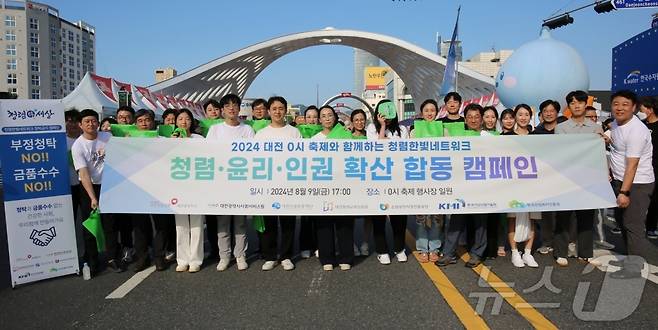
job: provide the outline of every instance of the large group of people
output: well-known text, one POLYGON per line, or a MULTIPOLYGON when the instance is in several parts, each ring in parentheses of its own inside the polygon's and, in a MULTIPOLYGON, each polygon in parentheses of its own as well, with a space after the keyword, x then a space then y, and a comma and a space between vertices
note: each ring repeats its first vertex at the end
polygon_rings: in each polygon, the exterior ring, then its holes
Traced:
MULTIPOLYGON (((629 254, 656 261, 656 248, 646 239, 656 239, 656 222, 658 218, 658 197, 654 188, 658 131, 658 103, 649 97, 641 100, 631 91, 616 91, 611 98, 612 119, 599 124, 597 110, 587 106, 588 94, 583 91, 572 91, 565 98, 567 116, 560 114, 560 103, 552 99, 540 103, 537 116, 531 106, 522 103, 499 113, 497 107, 468 104, 461 113, 462 97, 453 91, 442 99, 448 114, 440 119, 438 102, 430 99, 421 103, 418 117, 410 127, 400 124, 394 102, 384 99, 377 104, 369 122, 367 113, 359 109, 352 111, 349 122, 340 122, 336 111, 330 105, 310 106, 289 124, 287 120, 288 105, 286 100, 279 96, 253 101, 250 121, 239 117, 241 99, 233 93, 204 104, 205 118, 196 118, 188 109, 168 109, 157 119, 151 110, 120 107, 114 117, 99 118, 99 114, 92 109, 66 111, 67 133, 72 162, 70 179, 76 217, 83 218, 98 207, 106 146, 116 128, 132 124, 130 131, 116 130, 129 137, 147 136, 144 132, 155 131, 157 122, 170 128, 165 138, 202 138, 225 141, 241 139, 278 140, 303 139, 366 139, 377 140, 477 136, 499 139, 504 135, 570 134, 576 140, 579 134, 597 134, 605 141, 611 184, 617 197, 617 206, 614 210, 615 230, 621 233, 629 254), (645 116, 644 122, 637 118, 637 109, 645 116)), ((310 216, 301 218, 299 236, 295 237, 297 216, 253 216, 252 223, 243 215, 183 215, 101 214, 106 241, 106 263, 100 264, 94 236, 84 231, 85 251, 84 259, 95 273, 106 265, 115 272, 124 271, 131 262, 135 271, 145 270, 153 261, 157 270, 164 270, 175 260, 177 272, 199 272, 205 257, 217 262, 216 271, 226 271, 234 257, 238 271, 247 269, 248 228, 252 224, 257 230, 263 272, 271 270, 280 264, 287 271, 294 269, 293 248, 298 240, 302 259, 316 255, 323 270, 351 270, 355 256, 369 256, 370 234, 374 235, 375 253, 380 264, 391 264, 391 255, 399 262, 407 262, 405 239, 408 216, 310 216), (386 227, 390 223, 393 246, 387 246, 386 227), (209 241, 209 251, 204 251, 204 239, 209 241), (363 223, 363 230, 354 230, 357 223, 363 223), (363 237, 355 237, 356 232, 363 233, 363 237)), ((441 268, 457 262, 458 247, 463 246, 470 255, 466 267, 475 267, 488 258, 509 256, 515 267, 539 267, 533 253, 552 254, 558 266, 568 266, 570 256, 583 263, 595 263, 593 247, 614 249, 604 236, 603 223, 607 218, 607 210, 574 210, 568 211, 497 214, 411 215, 416 221, 416 247, 419 262, 432 262, 441 268)), ((643 264, 630 257, 620 264, 622 269, 613 275, 622 278, 638 276, 643 264)))

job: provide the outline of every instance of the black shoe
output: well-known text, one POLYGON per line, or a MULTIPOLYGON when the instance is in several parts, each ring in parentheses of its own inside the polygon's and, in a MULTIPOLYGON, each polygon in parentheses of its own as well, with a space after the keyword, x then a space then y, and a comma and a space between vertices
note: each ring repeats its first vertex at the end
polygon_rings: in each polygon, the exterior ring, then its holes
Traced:
POLYGON ((641 276, 641 272, 636 272, 630 271, 626 268, 622 268, 622 269, 616 272, 610 274, 610 277, 614 279, 627 279, 640 278, 641 276))
POLYGON ((470 260, 465 264, 465 267, 470 268, 474 268, 481 264, 482 262, 480 258, 476 256, 471 256, 470 260))
POLYGON ((168 263, 165 262, 164 258, 156 258, 155 261, 156 270, 159 271, 163 271, 167 269, 168 267, 168 263))
POLYGON ((133 266, 134 273, 135 272, 139 272, 144 270, 150 266, 150 262, 147 256, 143 258, 140 258, 136 260, 133 266))
POLYGON ((121 262, 114 259, 109 261, 108 262, 108 268, 115 273, 120 273, 124 271, 125 270, 121 262))
POLYGON ((455 264, 457 263, 457 259, 455 256, 451 256, 443 255, 439 260, 435 262, 435 265, 440 267, 444 267, 450 264, 455 264))

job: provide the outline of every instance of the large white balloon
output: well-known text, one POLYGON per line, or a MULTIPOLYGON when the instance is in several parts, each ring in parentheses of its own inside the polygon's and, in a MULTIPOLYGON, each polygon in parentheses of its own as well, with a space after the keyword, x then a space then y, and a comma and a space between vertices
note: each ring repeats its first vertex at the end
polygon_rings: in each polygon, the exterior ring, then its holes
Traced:
POLYGON ((587 91, 589 87, 589 79, 587 67, 581 57, 575 49, 564 42, 553 39, 548 29, 543 28, 538 39, 524 44, 513 53, 502 66, 496 78, 496 91, 502 103, 507 107, 513 107, 518 104, 523 103, 529 104, 536 109, 541 102, 548 99, 558 101, 565 108, 565 97, 570 91, 577 90, 587 91))

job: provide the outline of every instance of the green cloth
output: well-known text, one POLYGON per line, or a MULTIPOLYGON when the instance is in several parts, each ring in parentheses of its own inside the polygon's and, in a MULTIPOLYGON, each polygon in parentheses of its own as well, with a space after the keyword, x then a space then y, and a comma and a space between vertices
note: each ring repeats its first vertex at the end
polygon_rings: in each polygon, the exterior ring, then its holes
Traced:
POLYGON ((265 230, 265 224, 264 217, 262 216, 253 216, 253 220, 252 225, 254 229, 255 230, 261 233, 263 233, 265 230))
POLYGON ((251 126, 254 131, 257 132, 262 129, 270 125, 271 121, 266 119, 260 119, 258 120, 246 120, 243 122, 247 125, 251 126))
POLYGON ((353 134, 352 139, 361 140, 366 140, 367 138, 367 136, 354 136, 353 134))
POLYGON ((72 152, 70 149, 67 153, 69 165, 72 166, 74 166, 72 154, 72 152))
POLYGON ((118 137, 123 137, 127 136, 128 132, 130 132, 134 130, 137 130, 137 127, 135 125, 127 124, 111 124, 111 132, 113 136, 118 137))
POLYGON ((497 131, 493 130, 494 131, 485 131, 495 136, 499 136, 501 134, 497 131))
POLYGON ((353 139, 353 134, 342 125, 337 123, 327 136, 327 139, 353 139))
POLYGON ((157 138, 158 136, 158 131, 154 130, 135 130, 128 132, 128 133, 127 137, 142 138, 157 138))
POLYGON ((322 131, 322 127, 320 125, 314 124, 304 124, 300 125, 295 126, 300 132, 303 138, 310 138, 322 131))
POLYGON ((105 250, 105 238, 103 229, 101 219, 100 213, 98 209, 93 209, 88 218, 82 223, 85 228, 95 237, 98 251, 101 252, 105 250))
POLYGON ((461 131, 455 131, 456 134, 451 134, 450 136, 458 137, 477 136, 481 136, 481 134, 479 131, 469 130, 463 130, 461 131))
POLYGON ((438 137, 442 137, 444 134, 444 127, 443 122, 439 121, 414 120, 414 138, 438 137))
POLYGON ((160 125, 157 127, 158 135, 160 136, 169 138, 172 134, 176 128, 175 125, 160 125))
POLYGON ((214 125, 219 124, 224 122, 224 119, 203 119, 199 121, 199 126, 204 137, 207 136, 210 127, 214 125))
POLYGON ((463 131, 465 131, 465 123, 463 122, 455 122, 451 123, 443 123, 444 128, 447 132, 448 136, 463 136, 463 131))

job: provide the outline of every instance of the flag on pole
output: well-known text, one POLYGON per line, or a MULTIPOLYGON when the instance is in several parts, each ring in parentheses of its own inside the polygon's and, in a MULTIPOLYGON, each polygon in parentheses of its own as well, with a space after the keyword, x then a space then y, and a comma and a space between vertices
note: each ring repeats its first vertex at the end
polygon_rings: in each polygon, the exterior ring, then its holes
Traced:
POLYGON ((456 90, 457 69, 456 46, 456 42, 458 35, 458 24, 461 5, 458 9, 457 19, 455 25, 449 49, 442 83, 440 93, 441 96, 445 95, 450 92, 456 90))

